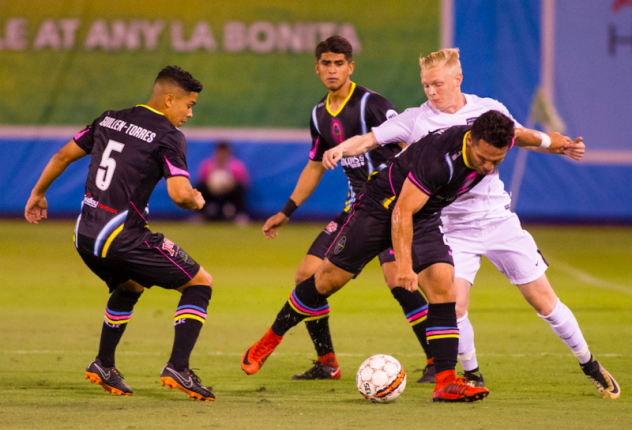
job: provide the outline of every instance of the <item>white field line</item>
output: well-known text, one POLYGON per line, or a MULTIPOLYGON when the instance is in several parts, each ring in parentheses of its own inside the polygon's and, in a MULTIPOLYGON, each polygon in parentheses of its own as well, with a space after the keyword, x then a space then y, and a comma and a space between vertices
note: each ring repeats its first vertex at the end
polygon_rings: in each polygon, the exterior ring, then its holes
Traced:
MULTIPOLYGON (((94 354, 94 351, 74 351, 52 350, 0 350, 0 353, 8 355, 58 355, 62 354, 85 355, 89 355, 94 354)), ((512 354, 477 353, 477 357, 505 357, 518 358, 541 357, 549 356, 554 357, 573 357, 571 353, 556 353, 540 352, 542 353, 512 354)), ((117 355, 150 356, 155 356, 164 355, 164 352, 126 351, 117 351, 117 355)), ((216 356, 241 357, 243 353, 237 352, 207 351, 207 355, 216 356)), ((278 356, 302 356, 310 358, 307 354, 296 352, 274 352, 273 355, 278 356)), ((335 353, 340 357, 351 357, 366 358, 368 353, 335 353)), ((600 353, 599 357, 624 357, 624 355, 615 353, 600 353)), ((419 353, 398 354, 398 356, 411 357, 425 357, 425 354, 419 353)))
POLYGON ((568 275, 585 284, 599 288, 620 293, 627 295, 632 296, 632 287, 629 287, 595 277, 587 273, 572 265, 559 261, 551 259, 547 257, 547 259, 550 263, 549 269, 558 269, 568 275))

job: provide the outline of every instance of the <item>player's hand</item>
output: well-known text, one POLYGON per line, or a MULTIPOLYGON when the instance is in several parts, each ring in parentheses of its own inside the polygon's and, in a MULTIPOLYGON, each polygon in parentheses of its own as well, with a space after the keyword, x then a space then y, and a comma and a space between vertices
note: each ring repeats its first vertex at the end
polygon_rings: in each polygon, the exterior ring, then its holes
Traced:
POLYGON ((268 219, 264 225, 262 231, 265 237, 269 239, 272 239, 278 235, 278 230, 289 221, 289 217, 284 214, 279 212, 268 219))
POLYGON ((396 279, 396 285, 401 286, 407 290, 414 293, 418 288, 418 276, 412 269, 411 265, 398 264, 398 267, 396 279))
POLYGON ((37 224, 42 219, 47 219, 47 201, 45 196, 41 196, 31 195, 29 199, 25 208, 25 217, 28 222, 33 224, 37 224))
POLYGON ((551 143, 548 149, 548 152, 554 154, 564 154, 564 152, 566 145, 572 144, 572 140, 568 137, 556 132, 548 134, 551 139, 551 143))
POLYGON ((205 201, 202 195, 197 189, 193 189, 194 196, 194 200, 196 207, 193 208, 193 210, 201 210, 204 206, 206 202, 205 201))
POLYGON ((343 157, 343 151, 339 147, 335 147, 328 150, 323 154, 323 158, 322 163, 325 168, 329 170, 333 170, 337 166, 337 162, 343 157))
POLYGON ((585 152, 585 145, 582 137, 578 137, 564 148, 564 154, 575 160, 580 160, 583 156, 585 152))

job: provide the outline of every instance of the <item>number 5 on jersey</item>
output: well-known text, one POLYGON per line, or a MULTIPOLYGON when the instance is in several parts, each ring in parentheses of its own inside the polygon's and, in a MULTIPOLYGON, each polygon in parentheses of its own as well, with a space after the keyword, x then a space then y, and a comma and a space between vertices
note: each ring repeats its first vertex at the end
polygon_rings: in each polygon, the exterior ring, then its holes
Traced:
POLYGON ((96 184, 99 189, 104 191, 108 189, 112 180, 116 166, 116 160, 110 157, 113 151, 121 153, 125 145, 124 144, 113 140, 109 140, 107 146, 104 150, 99 168, 96 175, 96 184))

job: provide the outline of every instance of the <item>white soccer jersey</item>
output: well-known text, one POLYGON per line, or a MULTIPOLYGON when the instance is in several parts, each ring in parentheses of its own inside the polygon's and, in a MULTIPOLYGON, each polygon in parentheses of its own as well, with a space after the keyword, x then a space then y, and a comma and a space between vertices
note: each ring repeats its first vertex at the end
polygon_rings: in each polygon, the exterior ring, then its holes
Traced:
MULTIPOLYGON (((497 110, 514 120, 516 127, 522 127, 511 115, 503 104, 493 99, 487 98, 480 98, 474 95, 464 94, 466 101, 465 106, 454 114, 446 114, 434 108, 429 101, 416 108, 411 108, 406 110, 401 114, 372 129, 377 141, 381 145, 397 142, 406 142, 410 144, 425 136, 430 132, 438 129, 460 125, 472 124, 477 117, 490 110, 497 110)), ((506 216, 510 198, 504 190, 504 185, 499 178, 498 168, 496 168, 470 191, 458 198, 453 203, 442 210, 442 220, 444 225, 454 227, 455 225, 502 216, 506 216)))

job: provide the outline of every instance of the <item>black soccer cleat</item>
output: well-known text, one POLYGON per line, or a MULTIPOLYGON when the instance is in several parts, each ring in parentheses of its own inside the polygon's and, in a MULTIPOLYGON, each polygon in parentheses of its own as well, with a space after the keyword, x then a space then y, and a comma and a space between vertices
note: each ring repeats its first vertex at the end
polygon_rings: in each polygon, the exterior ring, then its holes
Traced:
POLYGON ((114 367, 104 367, 102 364, 100 359, 97 358, 86 367, 85 378, 90 380, 91 383, 95 383, 101 385, 105 391, 118 396, 133 396, 133 391, 123 380, 123 375, 114 367))
POLYGON ((185 368, 184 371, 178 371, 173 367, 172 363, 168 363, 161 371, 161 377, 162 385, 166 386, 170 389, 178 389, 188 394, 189 398, 198 399, 204 401, 214 401, 215 397, 211 390, 203 386, 199 377, 190 368, 185 368))
POLYGON ((341 370, 339 366, 332 366, 318 361, 314 361, 314 366, 302 374, 297 374, 292 377, 293 380, 321 380, 336 379, 340 379, 341 374, 341 370))
POLYGON ((606 369, 604 369, 598 361, 593 360, 591 355, 591 360, 587 363, 580 366, 587 377, 595 386, 602 398, 610 398, 615 399, 620 396, 620 388, 617 382, 609 373, 606 369))
POLYGON ((473 387, 485 387, 485 382, 483 377, 478 367, 471 371, 465 371, 462 375, 465 379, 467 383, 473 387))
POLYGON ((435 384, 435 376, 436 374, 435 367, 434 363, 431 363, 427 364, 423 371, 423 373, 422 377, 418 380, 417 379, 417 383, 420 383, 435 384))

